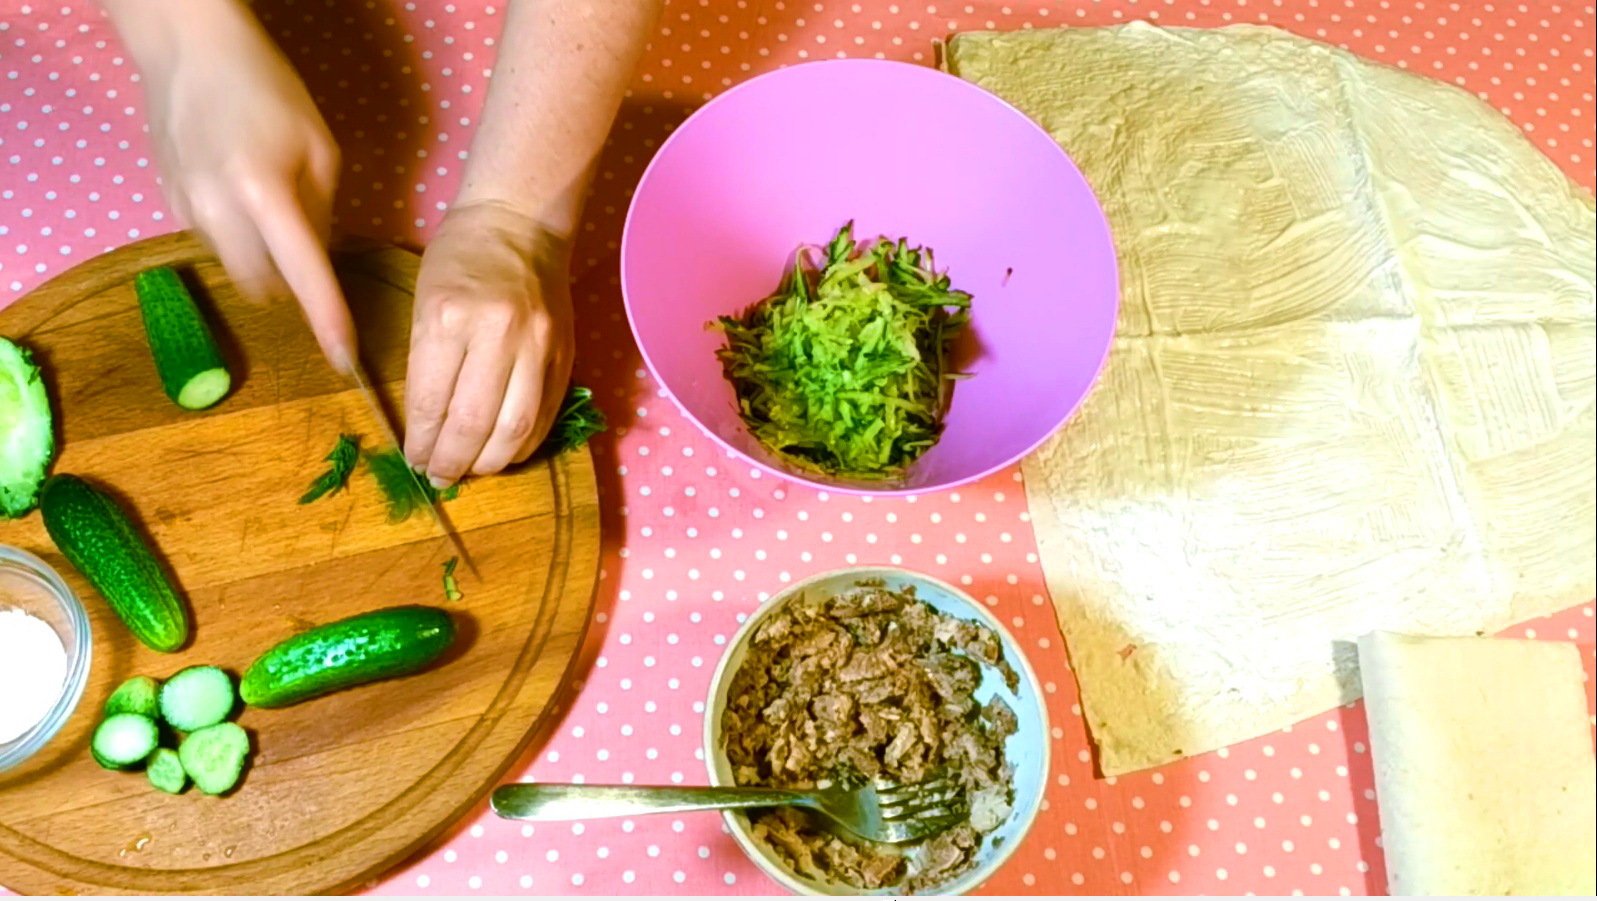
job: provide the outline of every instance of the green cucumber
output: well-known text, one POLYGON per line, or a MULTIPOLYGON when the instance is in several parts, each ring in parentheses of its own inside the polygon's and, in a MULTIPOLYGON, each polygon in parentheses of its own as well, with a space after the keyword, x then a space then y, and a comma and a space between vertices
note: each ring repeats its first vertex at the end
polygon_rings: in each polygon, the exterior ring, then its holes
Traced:
POLYGON ((34 507, 55 449, 52 409, 39 367, 33 362, 29 351, 0 336, 0 518, 18 518, 34 507))
POLYGON ((283 641, 253 661, 241 680, 240 693, 246 704, 257 707, 283 707, 361 684, 412 673, 435 661, 449 649, 456 637, 456 627, 448 613, 435 607, 408 605, 369 612, 317 627, 283 641))
POLYGON ((250 744, 248 736, 244 729, 234 723, 222 722, 191 733, 180 743, 177 753, 183 769, 202 793, 219 796, 235 787, 249 758, 250 744))
POLYGON ((96 588, 137 639, 156 651, 173 652, 183 646, 191 634, 188 613, 169 577, 120 506, 106 494, 75 475, 56 474, 45 481, 40 501, 43 518, 48 534, 70 564, 96 588))
POLYGON ((232 679, 226 672, 214 666, 193 666, 180 671, 168 679, 161 688, 159 697, 160 715, 167 724, 182 732, 193 732, 224 721, 236 706, 237 698, 232 679))
POLYGON ((146 775, 151 785, 158 790, 171 794, 180 794, 187 787, 188 777, 177 752, 169 748, 157 748, 148 759, 146 765, 146 775))
POLYGON ((157 698, 160 688, 159 682, 148 676, 135 676, 118 687, 105 702, 104 713, 107 717, 122 713, 133 713, 153 719, 159 715, 159 711, 157 698))
POLYGON ((122 713, 108 717, 96 728, 91 740, 91 755, 105 769, 125 769, 143 762, 158 747, 159 733, 155 721, 151 718, 130 713, 122 713))
POLYGON ((199 410, 212 406, 227 394, 231 386, 231 377, 207 322, 178 273, 169 268, 163 267, 141 272, 135 276, 135 287, 152 356, 166 395, 184 409, 199 410))

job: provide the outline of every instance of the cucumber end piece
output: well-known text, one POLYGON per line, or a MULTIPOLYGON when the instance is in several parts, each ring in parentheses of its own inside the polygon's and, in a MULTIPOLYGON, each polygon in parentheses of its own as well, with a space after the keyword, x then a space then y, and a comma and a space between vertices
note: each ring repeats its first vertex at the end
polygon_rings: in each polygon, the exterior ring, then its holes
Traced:
POLYGON ((215 368, 200 372, 188 380, 174 400, 180 406, 189 410, 202 410, 213 406, 226 396, 231 386, 231 376, 226 368, 215 368))
POLYGON ((104 715, 108 717, 123 713, 133 713, 154 719, 159 715, 158 698, 160 683, 150 676, 136 676, 121 684, 110 696, 104 704, 104 715))
POLYGON ((224 722, 190 733, 179 746, 178 755, 183 769, 202 793, 209 795, 223 795, 235 788, 250 757, 250 739, 247 732, 235 723, 224 722))
POLYGON ((178 753, 170 748, 158 748, 151 756, 146 765, 146 775, 152 787, 167 794, 180 794, 187 788, 188 777, 181 763, 178 753))

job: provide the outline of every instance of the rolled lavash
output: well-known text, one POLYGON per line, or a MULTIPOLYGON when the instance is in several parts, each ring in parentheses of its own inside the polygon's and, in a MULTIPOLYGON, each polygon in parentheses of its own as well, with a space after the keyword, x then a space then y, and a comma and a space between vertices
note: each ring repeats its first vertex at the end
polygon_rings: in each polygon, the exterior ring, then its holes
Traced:
POLYGON ((1459 896, 1502 895, 1597 895, 1597 771, 1578 647, 1564 642, 1478 638, 1423 638, 1375 632, 1359 639, 1358 646, 1390 892, 1394 895, 1459 896))

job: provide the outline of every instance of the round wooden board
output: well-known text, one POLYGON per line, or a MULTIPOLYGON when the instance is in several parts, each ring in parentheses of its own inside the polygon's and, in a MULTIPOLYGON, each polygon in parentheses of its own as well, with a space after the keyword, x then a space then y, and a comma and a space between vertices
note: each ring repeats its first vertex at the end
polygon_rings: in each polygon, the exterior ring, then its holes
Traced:
MULTIPOLYGON (((481 572, 480 582, 461 571, 461 601, 445 602, 440 571, 452 548, 425 514, 392 525, 374 480, 358 471, 346 492, 301 507, 297 502, 341 432, 359 432, 368 448, 381 446, 380 430, 353 386, 326 366, 293 303, 253 305, 238 298, 218 264, 187 234, 142 241, 90 261, 56 278, 0 315, 0 332, 33 348, 51 388, 62 451, 53 469, 94 478, 123 498, 166 559, 194 612, 196 637, 180 654, 160 655, 138 644, 50 543, 37 513, 0 525, 0 542, 29 549, 54 565, 79 594, 92 619, 95 659, 83 701, 60 735, 34 760, 0 777, 0 885, 27 893, 302 894, 345 891, 393 866, 466 812, 499 780, 552 709, 590 621, 599 550, 598 500, 591 458, 579 452, 468 485, 446 510, 481 572), (90 761, 87 743, 108 692, 135 673, 164 677, 189 664, 218 664, 238 673, 271 644, 310 625, 400 603, 431 603, 454 611, 463 629, 459 648, 438 665, 416 676, 366 686, 282 710, 246 710, 238 721, 252 733, 257 752, 240 788, 225 798, 154 792, 142 774, 109 773, 90 761), (201 298, 236 369, 233 393, 211 411, 187 413, 165 399, 152 366, 131 284, 136 271, 158 265, 185 266, 206 288, 201 298)), ((390 411, 400 412, 417 256, 390 246, 367 245, 340 254, 337 262, 377 390, 390 411)))

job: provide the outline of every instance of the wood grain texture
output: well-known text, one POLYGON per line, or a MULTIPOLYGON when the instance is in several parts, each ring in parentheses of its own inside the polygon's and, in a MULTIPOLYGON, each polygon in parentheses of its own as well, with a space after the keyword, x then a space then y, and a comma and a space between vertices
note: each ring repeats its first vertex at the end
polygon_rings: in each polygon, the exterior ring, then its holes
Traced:
MULTIPOLYGON (((303 507, 296 502, 341 432, 359 432, 374 447, 381 432, 351 384, 328 369, 293 303, 251 304, 237 297, 218 264, 188 235, 141 241, 72 269, 0 314, 0 332, 33 348, 51 386, 62 452, 53 469, 89 477, 123 499, 166 560, 195 614, 196 636, 182 652, 164 656, 139 645, 49 541, 37 512, 0 525, 0 542, 26 548, 55 566, 83 600, 92 620, 95 659, 83 701, 60 735, 34 760, 0 777, 0 884, 25 893, 298 894, 346 891, 397 863, 471 808, 497 781, 551 711, 590 621, 599 547, 598 500, 591 458, 579 452, 468 485, 447 510, 481 571, 481 582, 461 572, 461 601, 444 602, 440 568, 452 551, 425 515, 392 525, 374 480, 358 471, 345 492, 303 507), (90 761, 86 745, 109 691, 132 674, 167 676, 184 666, 211 662, 238 673, 275 642, 311 625, 402 602, 436 604, 457 614, 463 641, 443 662, 416 676, 363 687, 282 710, 246 710, 238 721, 251 732, 257 754, 240 788, 226 798, 160 795, 141 775, 106 772, 90 761), (209 412, 184 412, 163 396, 143 335, 131 279, 138 270, 162 264, 186 267, 206 288, 200 304, 210 313, 234 372, 234 393, 209 412)), ((377 390, 389 410, 400 413, 416 255, 385 245, 361 245, 336 260, 377 390)))

